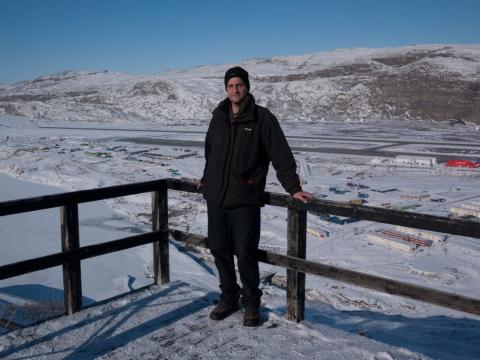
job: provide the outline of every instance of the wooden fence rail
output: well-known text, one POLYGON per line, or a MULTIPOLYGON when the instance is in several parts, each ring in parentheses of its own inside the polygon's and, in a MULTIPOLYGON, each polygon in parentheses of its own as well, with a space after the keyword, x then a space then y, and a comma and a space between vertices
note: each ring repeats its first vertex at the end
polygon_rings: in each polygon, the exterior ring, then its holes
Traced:
MULTIPOLYGON (((397 295, 473 314, 480 315, 480 300, 472 298, 425 287, 389 279, 374 275, 367 274, 331 265, 326 265, 292 256, 277 253, 259 249, 257 252, 258 258, 261 262, 289 269, 295 272, 307 273, 324 277, 350 284, 394 295, 397 295)), ((200 247, 207 247, 207 238, 197 234, 188 233, 178 230, 169 230, 170 239, 182 242, 191 246, 200 247)), ((298 303, 293 304, 293 298, 288 298, 288 293, 296 290, 296 286, 291 289, 287 289, 287 308, 287 313, 298 314, 297 309, 303 309, 304 295, 295 298, 298 303)), ((303 314, 289 317, 293 320, 298 320, 303 319, 303 314)))
MULTIPOLYGON (((10 215, 49 208, 60 207, 62 252, 45 256, 0 266, 0 280, 56 266, 63 265, 65 302, 65 312, 69 315, 82 309, 81 276, 81 260, 153 242, 154 284, 161 284, 169 282, 169 264, 168 239, 181 241, 193 246, 206 246, 206 237, 168 228, 168 190, 200 193, 194 181, 174 179, 163 179, 153 181, 86 190, 4 202, 0 202, 0 216, 10 215), (151 192, 152 204, 152 232, 95 245, 80 247, 78 212, 78 204, 112 198, 137 194, 151 192)), ((286 255, 258 249, 258 256, 260 261, 287 269, 287 316, 290 320, 301 321, 304 317, 305 287, 305 273, 313 274, 386 293, 398 295, 474 314, 480 315, 480 300, 337 267, 305 260, 307 212, 329 214, 353 217, 359 219, 404 226, 453 234, 480 238, 480 223, 458 219, 358 205, 315 199, 306 204, 294 200, 288 195, 265 192, 265 204, 288 208, 287 249, 286 255)))

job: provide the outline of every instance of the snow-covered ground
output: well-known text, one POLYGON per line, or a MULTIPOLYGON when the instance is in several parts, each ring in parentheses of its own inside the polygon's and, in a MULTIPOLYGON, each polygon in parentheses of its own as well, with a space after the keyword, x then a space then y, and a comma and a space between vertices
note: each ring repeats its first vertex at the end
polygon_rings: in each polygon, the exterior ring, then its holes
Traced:
POLYGON ((273 309, 266 306, 262 307, 263 325, 256 329, 241 326, 241 313, 239 312, 220 322, 209 320, 208 314, 215 301, 216 294, 190 285, 184 282, 178 281, 165 286, 152 288, 88 309, 69 317, 64 317, 18 331, 9 337, 0 337, 0 357, 7 359, 29 358, 50 359, 91 359, 95 358, 136 359, 330 359, 375 359, 379 360, 400 359, 427 359, 428 357, 405 349, 366 339, 362 336, 310 321, 298 324, 287 321, 273 309))
MULTIPOLYGON (((147 123, 128 128, 118 124, 94 130, 43 128, 39 127, 66 124, 0 116, 0 163, 1 201, 50 193, 92 188, 169 177, 199 178, 204 163, 202 147, 133 142, 127 138, 202 141, 205 126, 190 126, 187 121, 181 126, 162 128, 152 127, 147 123)), ((399 297, 378 293, 318 277, 307 276, 307 320, 367 337, 437 358, 454 359, 476 359, 480 349, 480 323, 478 317, 399 297)), ((306 191, 331 200, 345 201, 358 198, 358 192, 368 193, 369 205, 387 206, 446 216, 450 206, 472 199, 480 200, 478 189, 480 170, 451 169, 441 165, 430 168, 386 164, 372 165, 370 156, 304 152, 295 152, 306 191), (411 200, 406 195, 429 195, 424 200, 411 200), (347 191, 343 194, 335 194, 328 189, 333 186, 347 191), (430 198, 444 198, 445 202, 430 202, 430 198), (396 190, 384 193, 376 191, 389 188, 396 190), (358 189, 359 183, 369 188, 358 189)), ((308 214, 308 228, 328 231, 330 236, 323 238, 308 234, 308 259, 473 297, 480 298, 480 240, 450 235, 446 241, 436 242, 430 247, 408 252, 402 252, 369 243, 365 234, 376 229, 394 227, 363 221, 341 226, 308 214)), ((287 136, 329 136, 349 139, 340 141, 328 140, 328 148, 349 147, 354 151, 382 145, 378 141, 444 142, 445 146, 460 139, 472 146, 480 146, 480 134, 474 127, 466 126, 428 128, 415 124, 396 126, 392 123, 318 123, 290 122, 282 125, 287 136)), ((150 245, 81 262, 86 304, 140 287, 151 282, 152 254, 150 245)), ((80 206, 80 239, 82 245, 102 242, 150 230, 150 194, 143 194, 80 206)), ((57 268, 3 281, 0 285, 0 311, 3 318, 26 324, 49 315, 49 308, 61 313, 62 293, 61 268, 57 268)), ((60 243, 58 209, 0 218, 1 253, 0 260, 2 264, 59 251, 60 243)), ((171 267, 173 280, 180 280, 207 291, 217 291, 216 271, 207 252, 191 253, 178 243, 171 243, 171 267)), ((196 233, 206 234, 206 206, 200 195, 170 191, 169 196, 170 226, 196 233)), ((267 206, 262 209, 261 247, 278 252, 286 252, 286 209, 267 206)), ((284 281, 286 271, 262 264, 262 274, 275 272, 274 285, 265 285, 267 307, 277 314, 284 313, 284 292, 276 286, 284 281)), ((282 191, 272 169, 267 180, 267 191, 282 191)), ((303 139, 289 138, 290 143, 300 146, 303 139)), ((321 140, 305 139, 305 143, 317 142, 326 146, 321 140)))

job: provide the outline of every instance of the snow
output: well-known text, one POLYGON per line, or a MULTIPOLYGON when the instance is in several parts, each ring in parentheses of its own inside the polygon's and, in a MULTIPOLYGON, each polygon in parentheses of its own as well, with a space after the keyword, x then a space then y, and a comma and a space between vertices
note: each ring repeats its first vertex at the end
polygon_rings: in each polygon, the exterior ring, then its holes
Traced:
MULTIPOLYGON (((363 48, 345 49, 295 56, 283 56, 264 59, 250 59, 237 64, 223 64, 203 66, 181 70, 173 70, 151 75, 132 75, 103 71, 68 71, 14 84, 0 86, 1 112, 54 120, 83 121, 98 123, 115 121, 127 124, 144 120, 164 126, 174 126, 183 121, 194 122, 201 126, 206 126, 212 110, 224 98, 222 74, 231 66, 241 65, 247 68, 252 78, 252 90, 259 104, 275 110, 275 114, 282 119, 314 120, 326 112, 345 119, 376 119, 385 111, 372 105, 372 88, 367 85, 376 79, 362 80, 362 72, 354 75, 361 79, 352 85, 344 81, 350 76, 348 70, 345 75, 341 70, 352 65, 379 70, 384 74, 425 73, 452 75, 452 84, 457 80, 475 85, 479 80, 480 45, 422 45, 392 48, 367 49, 363 48), (419 55, 417 61, 399 68, 382 63, 379 59, 408 56, 419 55), (271 77, 281 78, 300 74, 304 79, 295 81, 267 81, 271 77), (308 76, 322 71, 333 71, 336 76, 308 76)), ((407 110, 402 117, 410 117, 407 110)))
MULTIPOLYGON (((234 348, 250 356, 248 345, 255 345, 256 357, 269 354, 269 346, 274 347, 277 355, 298 352, 298 357, 312 358, 317 350, 320 358, 426 358, 459 359, 460 348, 465 359, 476 359, 480 349, 479 317, 395 296, 375 292, 314 276, 307 276, 307 321, 299 325, 283 321, 285 311, 284 270, 262 264, 262 275, 275 273, 272 283, 265 283, 262 311, 266 321, 259 331, 242 329, 240 312, 227 323, 212 324, 204 317, 196 319, 197 314, 208 314, 218 290, 216 270, 208 251, 193 252, 173 241, 170 246, 172 286, 180 284, 192 294, 187 300, 173 290, 172 301, 179 300, 178 306, 203 298, 206 302, 177 322, 159 328, 153 319, 174 310, 167 304, 156 314, 127 317, 136 323, 122 322, 117 334, 114 325, 125 316, 115 312, 103 322, 88 323, 88 319, 106 313, 106 308, 91 308, 85 312, 0 336, 3 351, 16 350, 9 355, 13 358, 35 353, 51 357, 80 356, 79 349, 89 351, 89 338, 105 341, 110 346, 122 346, 113 354, 100 344, 91 347, 105 357, 116 356, 154 358, 158 352, 149 336, 156 331, 167 343, 169 331, 179 335, 190 333, 188 326, 208 326, 199 332, 205 336, 213 325, 221 329, 220 333, 240 333, 239 339, 224 345, 226 349, 234 348), (151 320, 156 324, 147 336, 140 324, 151 320), (58 331, 61 336, 57 339, 46 334, 58 331), (306 344, 306 352, 292 345, 306 344), (36 332, 42 341, 29 340, 36 332), (322 339, 320 348, 312 347, 322 339), (134 352, 144 347, 144 354, 134 352)), ((0 116, 0 201, 170 177, 200 178, 204 163, 202 145, 154 145, 151 140, 202 141, 206 128, 186 121, 167 127, 141 122, 124 126, 121 120, 88 129, 92 124, 80 123, 73 129, 51 128, 55 125, 72 125, 67 122, 54 122, 9 116, 0 116), (141 144, 130 139, 148 139, 141 144)), ((351 148, 351 156, 323 152, 294 152, 306 190, 316 194, 325 194, 328 200, 344 201, 357 198, 358 189, 348 188, 347 182, 368 185, 369 205, 378 206, 388 202, 393 206, 447 217, 449 207, 480 196, 478 192, 479 169, 449 169, 440 165, 430 168, 408 167, 384 163, 371 165, 372 157, 361 153, 371 147, 385 146, 386 153, 400 141, 411 142, 409 150, 422 147, 413 143, 440 142, 447 149, 461 138, 467 148, 480 146, 480 133, 469 126, 439 126, 428 128, 426 124, 381 122, 376 124, 292 121, 282 124, 291 144, 330 148, 351 148), (447 199, 444 203, 408 200, 401 196, 420 193, 447 199), (343 195, 328 192, 331 185, 351 190, 343 195), (396 188, 394 192, 380 193, 371 189, 396 188)), ((309 213, 307 227, 327 229, 331 236, 322 239, 307 233, 307 259, 480 299, 480 247, 477 239, 450 235, 445 242, 435 242, 431 248, 404 253, 369 244, 365 234, 387 225, 363 221, 343 226, 329 223, 309 213)), ((84 302, 89 304, 151 283, 152 246, 144 246, 81 262, 84 302)), ((63 297, 61 268, 55 268, 2 281, 0 289, 0 317, 26 325, 61 312, 63 297)), ((150 230, 150 194, 142 194, 80 205, 80 245, 94 244, 150 230)), ((0 258, 2 264, 60 251, 59 209, 43 211, 0 218, 0 235, 3 243, 0 258)), ((206 235, 206 206, 200 195, 170 191, 169 196, 170 227, 206 235)), ((286 210, 267 205, 262 211, 261 248, 286 253, 286 210)), ((200 352, 211 351, 212 356, 228 356, 214 347, 230 339, 214 333, 200 352)), ((115 303, 127 313, 136 313, 135 300, 147 296, 138 294, 115 303)), ((271 168, 266 190, 283 192, 271 168)), ((197 333, 178 340, 193 357, 194 349, 187 348, 187 339, 197 333)), ((176 358, 174 348, 167 358, 176 358)), ((170 291, 168 286, 157 291, 170 291)))
POLYGON ((179 281, 160 287, 154 287, 122 297, 114 301, 88 308, 71 316, 59 318, 17 331, 7 336, 0 337, 0 356, 5 359, 13 359, 33 357, 41 359, 87 359, 91 358, 154 359, 183 359, 187 358, 244 359, 250 358, 261 359, 345 359, 349 358, 364 359, 427 359, 427 357, 402 348, 390 346, 373 340, 368 341, 362 336, 333 328, 314 321, 306 321, 301 324, 286 321, 281 314, 265 305, 261 309, 263 324, 258 328, 245 328, 241 323, 241 311, 222 321, 214 322, 207 317, 218 295, 179 281))

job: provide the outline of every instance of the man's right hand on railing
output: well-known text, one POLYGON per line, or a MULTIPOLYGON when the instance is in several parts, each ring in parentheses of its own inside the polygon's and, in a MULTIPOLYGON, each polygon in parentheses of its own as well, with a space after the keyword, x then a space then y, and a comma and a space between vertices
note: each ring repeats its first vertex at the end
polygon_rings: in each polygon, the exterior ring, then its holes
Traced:
POLYGON ((204 185, 204 183, 200 180, 199 179, 196 183, 196 188, 199 189, 203 187, 204 185))
POLYGON ((311 193, 303 191, 299 191, 301 192, 297 192, 291 196, 294 197, 292 198, 302 201, 303 203, 307 203, 309 199, 312 199, 313 197, 313 195, 311 193))

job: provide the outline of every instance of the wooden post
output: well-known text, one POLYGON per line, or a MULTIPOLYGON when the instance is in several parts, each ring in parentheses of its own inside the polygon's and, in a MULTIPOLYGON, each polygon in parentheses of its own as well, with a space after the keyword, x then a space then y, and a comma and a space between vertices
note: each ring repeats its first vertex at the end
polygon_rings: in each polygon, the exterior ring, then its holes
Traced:
MULTIPOLYGON (((82 308, 82 295, 81 272, 81 267, 80 260, 74 260, 63 265, 64 299, 66 314, 70 315, 81 310, 82 308)), ((61 216, 61 226, 62 252, 79 248, 79 233, 78 210, 78 204, 71 204, 60 208, 61 216)))
POLYGON ((168 192, 166 181, 161 183, 159 190, 152 192, 152 231, 165 231, 161 238, 153 243, 154 267, 154 284, 158 285, 167 283, 170 281, 169 272, 169 253, 168 228, 168 192))
MULTIPOLYGON (((306 257, 306 223, 307 215, 306 211, 288 207, 287 245, 287 255, 303 259, 306 257)), ((299 322, 304 319, 305 291, 305 273, 291 270, 287 270, 287 319, 293 321, 299 322)))

